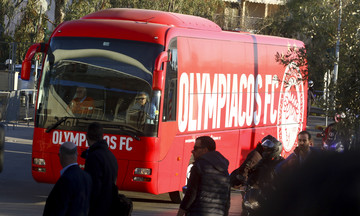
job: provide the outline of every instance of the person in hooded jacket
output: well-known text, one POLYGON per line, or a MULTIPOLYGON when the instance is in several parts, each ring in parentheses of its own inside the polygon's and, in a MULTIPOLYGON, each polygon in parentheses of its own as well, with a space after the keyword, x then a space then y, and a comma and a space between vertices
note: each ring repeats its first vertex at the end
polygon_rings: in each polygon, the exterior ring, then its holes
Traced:
POLYGON ((248 185, 257 189, 260 189, 264 194, 268 191, 273 189, 273 181, 276 177, 276 173, 275 169, 278 164, 285 159, 280 155, 282 150, 282 143, 275 138, 270 135, 265 139, 262 140, 261 146, 263 147, 262 158, 256 165, 249 173, 247 184, 248 185))
POLYGON ((91 196, 90 200, 90 204, 89 215, 113 215, 111 208, 114 196, 113 197, 113 192, 115 187, 117 176, 118 170, 118 166, 116 158, 113 154, 108 148, 107 142, 103 138, 103 127, 99 123, 93 122, 88 127, 87 138, 89 146, 90 146, 87 151, 83 152, 82 157, 86 157, 85 164, 85 171, 90 174, 93 184, 91 196))
POLYGON ((271 138, 269 139, 275 138, 270 135, 264 137, 261 142, 258 142, 258 143, 254 149, 246 156, 246 158, 239 168, 236 169, 231 173, 230 178, 230 183, 232 187, 236 187, 237 188, 243 186, 246 182, 248 178, 249 172, 252 168, 254 168, 257 163, 262 159, 262 155, 263 149, 261 145, 263 141, 269 138, 271 138))
POLYGON ((182 201, 177 215, 181 216, 185 214, 188 216, 196 215, 197 216, 208 216, 212 215, 227 216, 230 208, 230 179, 228 169, 229 162, 220 152, 216 151, 216 145, 214 140, 208 136, 201 136, 196 139, 194 147, 192 151, 195 161, 191 169, 186 192, 183 200, 182 201))

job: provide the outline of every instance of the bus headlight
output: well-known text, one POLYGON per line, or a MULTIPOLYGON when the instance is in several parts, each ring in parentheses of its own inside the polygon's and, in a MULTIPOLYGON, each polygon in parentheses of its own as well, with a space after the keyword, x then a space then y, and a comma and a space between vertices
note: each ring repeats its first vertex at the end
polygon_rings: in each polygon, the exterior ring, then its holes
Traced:
POLYGON ((33 171, 40 172, 46 172, 46 168, 37 167, 33 167, 33 171))
POLYGON ((33 162, 34 165, 38 165, 45 166, 46 164, 45 159, 39 158, 35 158, 34 157, 33 162))
POLYGON ((149 182, 151 181, 151 178, 143 177, 133 177, 133 181, 149 182))
POLYGON ((135 168, 134 173, 134 174, 141 175, 151 175, 151 169, 147 168, 135 168))

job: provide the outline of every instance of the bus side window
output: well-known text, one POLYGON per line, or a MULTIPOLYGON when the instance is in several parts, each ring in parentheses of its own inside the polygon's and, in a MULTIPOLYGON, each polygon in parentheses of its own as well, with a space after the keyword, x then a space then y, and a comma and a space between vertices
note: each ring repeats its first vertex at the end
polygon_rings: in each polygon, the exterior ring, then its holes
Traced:
POLYGON ((177 46, 177 42, 176 38, 171 41, 169 46, 169 50, 171 53, 171 58, 170 62, 167 63, 166 74, 165 86, 164 97, 163 117, 163 121, 174 121, 176 120, 176 116, 177 94, 177 81, 178 69, 177 46))

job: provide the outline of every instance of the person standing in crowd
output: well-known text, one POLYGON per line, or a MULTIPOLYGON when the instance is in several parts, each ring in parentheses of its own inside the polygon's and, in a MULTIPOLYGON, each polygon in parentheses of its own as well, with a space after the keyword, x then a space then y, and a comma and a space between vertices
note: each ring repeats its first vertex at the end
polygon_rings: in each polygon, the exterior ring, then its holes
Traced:
POLYGON ((276 179, 277 190, 270 194, 271 199, 265 200, 254 215, 261 216, 319 216, 360 215, 360 210, 359 206, 360 200, 359 186, 360 182, 360 164, 359 159, 360 155, 358 151, 349 151, 341 154, 334 152, 325 151, 315 157, 310 157, 295 171, 276 179))
POLYGON ((307 111, 307 118, 310 114, 312 104, 315 100, 316 99, 314 93, 314 87, 313 89, 314 84, 312 80, 311 79, 308 83, 308 96, 307 111))
POLYGON ((195 161, 193 166, 191 169, 191 173, 188 181, 187 188, 184 198, 181 203, 177 216, 190 215, 220 215, 218 216, 228 215, 230 204, 230 180, 228 170, 229 161, 220 153, 216 149, 215 141, 210 136, 201 136, 196 139, 194 147, 192 151, 195 161))
POLYGON ((117 160, 113 154, 108 148, 107 142, 103 139, 103 127, 99 123, 93 122, 88 127, 87 135, 87 139, 89 146, 88 150, 81 156, 86 157, 85 166, 85 171, 89 173, 92 178, 93 185, 92 190, 90 202, 90 208, 89 215, 111 215, 110 209, 113 199, 113 192, 116 182, 118 170, 117 160))
POLYGON ((301 131, 298 135, 298 145, 295 149, 293 153, 289 155, 286 159, 277 165, 276 170, 277 173, 282 173, 286 171, 290 171, 298 167, 309 157, 313 154, 320 151, 313 147, 313 142, 311 138, 311 134, 307 131, 301 131))
POLYGON ((60 163, 63 168, 61 171, 61 175, 47 198, 43 214, 44 216, 63 215, 78 215, 76 216, 84 215, 88 215, 89 209, 90 196, 92 185, 92 181, 90 175, 82 170, 77 163, 77 147, 74 143, 70 142, 64 142, 60 147, 59 153, 60 163))
POLYGON ((244 161, 240 166, 240 167, 233 171, 230 176, 230 182, 232 187, 236 187, 237 188, 243 185, 244 185, 247 180, 249 171, 262 159, 262 149, 261 142, 259 142, 253 150, 249 153, 244 161))
POLYGON ((254 168, 249 171, 248 179, 246 184, 257 189, 260 189, 260 191, 265 192, 273 189, 272 184, 273 180, 276 176, 275 168, 280 162, 285 159, 280 155, 282 151, 282 143, 272 136, 268 134, 262 141, 261 145, 263 149, 262 155, 262 159, 258 162, 254 168))
POLYGON ((239 168, 233 171, 230 176, 230 182, 232 187, 239 187, 245 184, 248 178, 249 172, 250 170, 254 168, 257 163, 262 159, 263 148, 261 144, 267 139, 275 139, 272 135, 268 135, 262 139, 250 153, 249 153, 244 161, 239 168))

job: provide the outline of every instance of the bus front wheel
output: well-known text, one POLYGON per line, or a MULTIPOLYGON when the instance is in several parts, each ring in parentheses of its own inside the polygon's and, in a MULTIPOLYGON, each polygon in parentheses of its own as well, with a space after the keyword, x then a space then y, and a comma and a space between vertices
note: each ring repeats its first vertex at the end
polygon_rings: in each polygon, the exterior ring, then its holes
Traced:
POLYGON ((169 196, 172 202, 178 204, 180 204, 184 196, 184 193, 181 191, 172 191, 174 192, 169 192, 169 196))
POLYGON ((1 173, 3 169, 4 157, 4 153, 5 137, 5 132, 4 125, 0 123, 0 173, 1 173))

